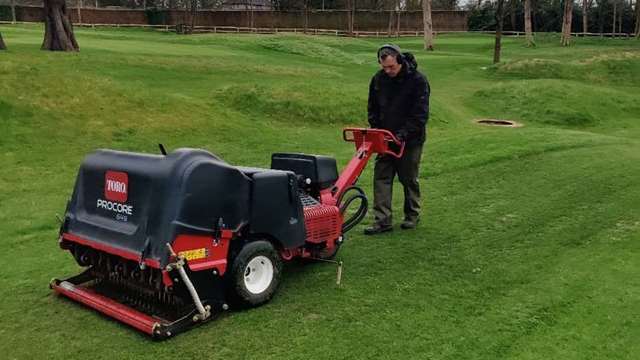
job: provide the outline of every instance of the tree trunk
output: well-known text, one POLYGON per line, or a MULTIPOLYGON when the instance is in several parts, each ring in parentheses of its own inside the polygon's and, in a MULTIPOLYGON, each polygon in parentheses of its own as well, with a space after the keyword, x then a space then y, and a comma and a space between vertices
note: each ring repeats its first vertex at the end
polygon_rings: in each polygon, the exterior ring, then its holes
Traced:
POLYGON ((394 12, 393 10, 389 10, 389 17, 388 28, 388 32, 387 30, 388 37, 391 37, 393 25, 394 19, 394 12))
POLYGON ((349 35, 353 35, 354 26, 353 21, 352 2, 355 0, 348 0, 346 1, 347 13, 347 25, 348 29, 347 30, 349 35))
POLYGON ((583 33, 586 37, 586 33, 588 33, 588 0, 583 0, 582 7, 582 18, 583 25, 582 27, 583 33))
POLYGON ((531 2, 531 9, 530 13, 531 15, 531 19, 532 33, 535 33, 537 27, 536 24, 537 17, 536 12, 537 0, 530 0, 531 2))
POLYGON ((573 0, 565 0, 563 18, 562 30, 561 43, 562 46, 569 46, 571 41, 571 34, 572 18, 573 4, 573 0))
MULTIPOLYGON (((191 0, 191 7, 190 11, 191 13, 190 32, 191 34, 195 30, 197 13, 198 7, 198 0, 191 0)), ((253 23, 253 11, 252 13, 252 17, 251 19, 253 23)))
POLYGON ((636 0, 635 7, 636 18, 635 21, 635 34, 636 38, 640 38, 640 5, 638 0, 636 0))
POLYGON ((423 15, 424 37, 424 49, 430 51, 434 51, 433 42, 433 26, 432 19, 431 4, 432 0, 422 0, 423 15))
POLYGON ((494 54, 493 63, 496 64, 500 62, 501 50, 501 40, 504 22, 504 0, 497 0, 497 9, 495 15, 497 25, 496 28, 495 39, 494 54))
POLYGON ((16 3, 15 5, 15 0, 11 0, 11 7, 12 19, 12 23, 16 23, 16 14, 15 9, 16 3))
POLYGON ((351 27, 350 31, 352 34, 355 30, 355 20, 356 2, 358 0, 351 0, 352 7, 350 11, 351 13, 351 27))
POLYGON ((615 38, 616 27, 617 13, 617 1, 614 0, 613 3, 613 10, 612 29, 612 38, 615 38))
POLYGON ((401 21, 401 5, 400 1, 402 0, 397 0, 396 5, 397 16, 396 25, 396 37, 400 37, 400 33, 401 21))
POLYGON ((81 9, 82 7, 82 0, 77 0, 77 16, 78 18, 77 23, 80 24, 82 23, 81 9))
POLYGON ((309 17, 308 13, 309 1, 307 0, 305 0, 304 7, 304 33, 306 34, 308 30, 308 23, 309 17))
MULTIPOLYGON (((195 18, 197 11, 197 0, 188 0, 178 5, 180 10, 181 15, 181 21, 175 25, 175 29, 177 34, 192 34, 194 30, 195 26, 195 18)), ((247 3, 245 2, 245 10, 249 9, 247 3)), ((246 26, 250 27, 250 23, 246 26)), ((249 19, 249 17, 246 18, 249 19)))
POLYGON ((622 32, 623 18, 624 6, 624 2, 622 5, 621 11, 619 11, 618 31, 619 34, 623 33, 622 32))
POLYGON ((0 50, 6 50, 6 46, 3 40, 1 33, 0 34, 0 50))
POLYGON ((79 51, 79 47, 74 35, 73 27, 68 15, 65 0, 44 0, 45 34, 44 40, 41 49, 55 51, 79 51))
POLYGON ((598 3, 597 10, 598 8, 598 32, 602 35, 600 35, 602 38, 604 31, 604 25, 605 27, 604 20, 604 12, 603 7, 604 0, 599 0, 598 3))
POLYGON ((517 1, 519 0, 511 0, 510 3, 510 10, 509 8, 510 15, 511 31, 517 31, 516 26, 516 13, 517 1))
POLYGON ((532 29, 531 12, 531 0, 525 0, 524 3, 524 22, 525 30, 527 45, 529 47, 535 46, 532 29))

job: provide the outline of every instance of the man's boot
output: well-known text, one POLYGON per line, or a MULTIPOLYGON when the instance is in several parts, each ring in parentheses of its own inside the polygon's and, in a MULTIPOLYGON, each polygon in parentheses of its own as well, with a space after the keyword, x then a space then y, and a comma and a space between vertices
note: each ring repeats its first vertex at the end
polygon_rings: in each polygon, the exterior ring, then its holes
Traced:
POLYGON ((364 233, 366 235, 374 235, 386 232, 392 231, 393 229, 392 225, 382 225, 378 223, 374 223, 372 226, 365 228, 364 233))
POLYGON ((418 218, 414 219, 406 219, 402 222, 401 227, 401 228, 405 230, 410 229, 415 229, 419 220, 418 218))

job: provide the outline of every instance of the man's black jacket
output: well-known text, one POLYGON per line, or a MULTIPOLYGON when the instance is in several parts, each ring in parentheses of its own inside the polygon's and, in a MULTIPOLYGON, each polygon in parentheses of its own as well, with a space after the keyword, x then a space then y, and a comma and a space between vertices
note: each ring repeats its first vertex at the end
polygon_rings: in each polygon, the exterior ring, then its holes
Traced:
POLYGON ((424 75, 417 71, 417 65, 412 56, 408 56, 403 62, 403 68, 395 78, 388 77, 383 70, 378 71, 372 78, 369 89, 368 108, 368 121, 372 128, 386 129, 404 138, 408 146, 425 143, 426 137, 426 126, 429 114, 429 103, 430 87, 428 81, 424 75))

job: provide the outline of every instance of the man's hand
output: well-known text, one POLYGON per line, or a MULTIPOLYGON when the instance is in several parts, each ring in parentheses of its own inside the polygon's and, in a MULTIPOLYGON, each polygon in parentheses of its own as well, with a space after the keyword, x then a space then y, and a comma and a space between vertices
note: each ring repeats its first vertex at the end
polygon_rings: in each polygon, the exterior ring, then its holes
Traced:
POLYGON ((394 134, 396 138, 402 142, 405 142, 407 139, 408 133, 406 129, 402 129, 395 131, 395 133, 394 134))

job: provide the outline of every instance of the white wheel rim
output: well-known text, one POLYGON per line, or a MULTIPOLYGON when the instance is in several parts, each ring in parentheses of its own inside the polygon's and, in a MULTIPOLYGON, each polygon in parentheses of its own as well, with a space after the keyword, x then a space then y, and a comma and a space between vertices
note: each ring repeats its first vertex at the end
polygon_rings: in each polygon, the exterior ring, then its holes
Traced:
POLYGON ((247 290, 253 294, 259 294, 265 291, 270 285, 274 276, 274 267, 272 261, 268 258, 264 256, 256 256, 248 263, 244 270, 244 283, 247 290))

